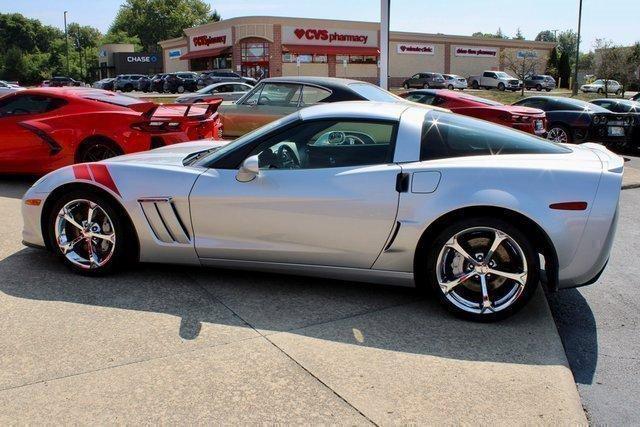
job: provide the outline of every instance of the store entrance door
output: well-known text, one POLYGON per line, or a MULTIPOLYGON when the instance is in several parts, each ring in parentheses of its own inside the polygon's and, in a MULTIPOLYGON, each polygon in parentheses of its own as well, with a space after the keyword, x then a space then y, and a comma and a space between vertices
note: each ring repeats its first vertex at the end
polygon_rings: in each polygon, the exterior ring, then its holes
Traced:
POLYGON ((241 72, 242 76, 246 77, 250 77, 256 79, 265 78, 269 77, 269 61, 259 61, 257 62, 243 62, 241 65, 241 72))

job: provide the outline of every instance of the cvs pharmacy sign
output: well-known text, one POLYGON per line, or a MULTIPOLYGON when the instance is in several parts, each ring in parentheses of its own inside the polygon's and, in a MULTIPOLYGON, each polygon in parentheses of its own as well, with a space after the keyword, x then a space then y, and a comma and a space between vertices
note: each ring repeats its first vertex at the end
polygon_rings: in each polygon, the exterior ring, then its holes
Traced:
POLYGON ((284 44, 325 45, 350 46, 364 46, 377 47, 377 31, 356 30, 321 28, 285 27, 282 28, 282 40, 284 44))
POLYGON ((232 41, 231 29, 226 30, 190 35, 190 51, 193 51, 230 46, 232 41))

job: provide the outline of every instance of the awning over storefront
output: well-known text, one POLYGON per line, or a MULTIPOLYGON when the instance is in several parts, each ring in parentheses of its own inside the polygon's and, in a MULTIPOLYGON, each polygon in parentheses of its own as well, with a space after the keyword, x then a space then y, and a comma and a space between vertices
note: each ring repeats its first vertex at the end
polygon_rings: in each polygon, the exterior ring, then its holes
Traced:
POLYGON ((295 54, 307 54, 348 55, 352 55, 375 56, 379 55, 379 49, 376 47, 363 47, 341 46, 330 46, 308 45, 283 45, 283 50, 295 54))
POLYGON ((209 49, 190 52, 184 54, 180 56, 180 60, 184 60, 200 58, 207 57, 215 57, 220 56, 224 54, 230 53, 233 47, 228 46, 226 47, 209 49))

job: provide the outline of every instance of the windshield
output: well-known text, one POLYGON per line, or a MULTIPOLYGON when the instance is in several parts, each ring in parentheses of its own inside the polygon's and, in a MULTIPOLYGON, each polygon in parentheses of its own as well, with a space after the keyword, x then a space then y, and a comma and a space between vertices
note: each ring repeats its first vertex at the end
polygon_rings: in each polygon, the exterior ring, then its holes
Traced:
POLYGON ((500 78, 511 78, 511 76, 504 72, 496 72, 495 74, 500 78))
POLYGON ((217 160, 232 151, 249 143, 261 135, 269 133, 278 128, 282 127, 299 120, 299 113, 296 112, 269 123, 242 136, 230 143, 210 153, 206 156, 201 158, 196 164, 201 165, 208 164, 217 160))
POLYGON ((365 83, 354 83, 349 85, 350 88, 359 95, 370 101, 389 102, 397 102, 401 99, 395 95, 377 86, 371 84, 365 83))

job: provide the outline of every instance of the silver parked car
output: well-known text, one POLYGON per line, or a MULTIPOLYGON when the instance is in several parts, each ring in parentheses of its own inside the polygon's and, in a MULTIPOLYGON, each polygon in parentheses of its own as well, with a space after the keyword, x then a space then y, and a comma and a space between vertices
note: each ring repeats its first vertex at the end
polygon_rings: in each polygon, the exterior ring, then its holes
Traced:
POLYGON ((22 90, 26 89, 16 84, 0 80, 0 97, 12 93, 22 90))
POLYGON ((443 74, 443 79, 444 77, 446 87, 450 90, 458 89, 463 90, 467 88, 468 84, 466 78, 458 75, 448 74, 443 74))
POLYGON ((178 144, 89 164, 67 166, 46 176, 29 189, 23 198, 23 240, 27 245, 49 249, 74 270, 88 276, 111 273, 132 260, 259 270, 409 286, 433 290, 443 305, 456 314, 472 320, 497 320, 516 312, 529 301, 542 279, 550 290, 586 285, 596 280, 607 263, 615 231, 624 160, 598 144, 563 146, 508 128, 435 108, 402 103, 357 102, 332 103, 304 108, 229 143, 206 141, 178 144))
POLYGON ((525 78, 524 83, 526 89, 529 90, 534 89, 538 91, 542 91, 543 89, 548 92, 556 88, 556 83, 555 79, 551 76, 547 75, 532 75, 525 78))
POLYGON ((584 93, 595 92, 601 94, 606 93, 604 92, 618 94, 622 93, 622 85, 618 82, 614 80, 597 79, 593 83, 582 85, 579 89, 584 93))
POLYGON ((221 99, 224 101, 235 101, 239 99, 254 87, 246 83, 238 82, 224 82, 222 83, 215 83, 198 90, 196 92, 179 96, 176 100, 177 103, 189 103, 204 102, 213 99, 221 99))

